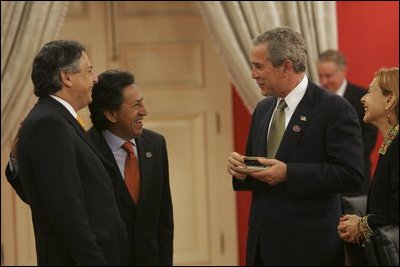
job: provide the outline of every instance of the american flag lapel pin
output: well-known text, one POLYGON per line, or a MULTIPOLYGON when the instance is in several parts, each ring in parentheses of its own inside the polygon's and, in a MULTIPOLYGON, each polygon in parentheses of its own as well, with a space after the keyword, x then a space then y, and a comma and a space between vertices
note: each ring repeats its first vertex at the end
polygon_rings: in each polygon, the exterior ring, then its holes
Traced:
POLYGON ((303 121, 307 121, 306 116, 300 116, 300 120, 303 121))

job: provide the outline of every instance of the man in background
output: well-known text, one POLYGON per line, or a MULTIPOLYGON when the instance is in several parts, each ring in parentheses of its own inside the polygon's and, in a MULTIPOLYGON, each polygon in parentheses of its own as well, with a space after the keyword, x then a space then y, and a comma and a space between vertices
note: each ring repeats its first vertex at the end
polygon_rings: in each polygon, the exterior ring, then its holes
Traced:
POLYGON ((369 189, 371 164, 370 155, 376 144, 377 131, 376 127, 363 121, 364 113, 364 108, 361 102, 361 98, 367 93, 366 89, 350 83, 346 80, 347 66, 346 59, 343 54, 338 51, 330 49, 319 55, 317 66, 320 84, 325 89, 331 92, 339 95, 343 97, 353 106, 357 113, 362 130, 362 135, 364 151, 365 169, 365 174, 361 189, 360 191, 353 193, 344 193, 345 196, 354 196, 367 194, 369 189))
POLYGON ((92 93, 93 100, 89 107, 93 126, 89 131, 90 138, 103 156, 111 162, 113 167, 110 171, 115 180, 119 196, 118 200, 121 212, 126 224, 130 246, 130 253, 129 264, 141 266, 170 266, 173 262, 173 211, 169 180, 168 157, 165 139, 162 135, 143 128, 143 120, 147 113, 143 101, 143 96, 135 82, 134 77, 129 71, 115 70, 110 70, 99 75, 99 81, 94 87, 92 93))

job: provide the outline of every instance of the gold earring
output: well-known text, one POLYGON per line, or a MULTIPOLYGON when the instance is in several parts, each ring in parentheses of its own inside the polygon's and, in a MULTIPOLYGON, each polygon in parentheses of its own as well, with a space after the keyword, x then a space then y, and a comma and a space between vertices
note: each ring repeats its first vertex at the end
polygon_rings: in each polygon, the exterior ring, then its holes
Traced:
POLYGON ((389 113, 385 116, 387 116, 388 122, 390 124, 391 124, 391 120, 390 113, 389 113))

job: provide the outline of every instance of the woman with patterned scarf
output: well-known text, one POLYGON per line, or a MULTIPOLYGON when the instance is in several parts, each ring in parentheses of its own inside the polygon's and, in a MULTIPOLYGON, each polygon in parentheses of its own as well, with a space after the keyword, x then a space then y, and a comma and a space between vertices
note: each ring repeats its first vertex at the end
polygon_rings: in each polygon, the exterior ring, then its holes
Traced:
POLYGON ((361 100, 365 109, 364 122, 370 123, 377 126, 384 139, 379 151, 379 156, 377 166, 371 182, 370 189, 368 195, 366 216, 360 217, 356 215, 348 214, 344 215, 340 220, 338 227, 338 232, 340 236, 344 241, 352 243, 357 243, 362 246, 367 239, 370 238, 374 231, 378 227, 389 225, 399 225, 399 117, 399 68, 383 68, 374 74, 374 78, 370 85, 368 93, 361 100))

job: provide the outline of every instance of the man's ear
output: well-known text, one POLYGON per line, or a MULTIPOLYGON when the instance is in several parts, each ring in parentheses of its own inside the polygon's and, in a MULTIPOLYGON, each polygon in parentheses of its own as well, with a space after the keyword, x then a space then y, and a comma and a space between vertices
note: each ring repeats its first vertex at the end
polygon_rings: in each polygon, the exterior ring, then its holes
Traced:
POLYGON ((293 69, 293 65, 292 61, 287 59, 287 60, 284 61, 282 65, 283 67, 283 73, 286 74, 293 69))
POLYGON ((116 122, 116 112, 114 111, 107 110, 103 111, 104 116, 111 122, 114 123, 116 122))
POLYGON ((60 74, 61 80, 67 87, 71 87, 72 86, 72 82, 70 78, 70 75, 71 73, 64 71, 60 71, 60 74))

